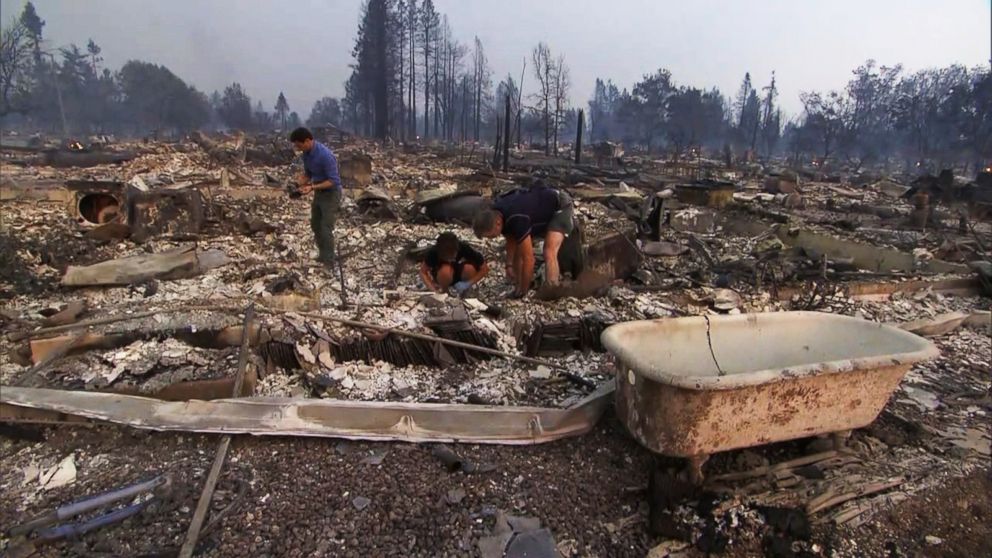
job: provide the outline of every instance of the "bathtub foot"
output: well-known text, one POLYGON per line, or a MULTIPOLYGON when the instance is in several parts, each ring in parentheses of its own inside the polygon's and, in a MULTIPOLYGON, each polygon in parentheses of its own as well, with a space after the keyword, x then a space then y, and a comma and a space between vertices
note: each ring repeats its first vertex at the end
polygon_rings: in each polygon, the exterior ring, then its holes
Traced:
POLYGON ((705 462, 711 457, 707 454, 702 455, 692 456, 688 458, 688 472, 690 480, 693 484, 698 486, 703 484, 704 478, 702 468, 705 462))
POLYGON ((852 434, 852 430, 846 430, 842 431, 831 433, 834 449, 834 450, 839 451, 843 451, 846 447, 847 441, 852 434))

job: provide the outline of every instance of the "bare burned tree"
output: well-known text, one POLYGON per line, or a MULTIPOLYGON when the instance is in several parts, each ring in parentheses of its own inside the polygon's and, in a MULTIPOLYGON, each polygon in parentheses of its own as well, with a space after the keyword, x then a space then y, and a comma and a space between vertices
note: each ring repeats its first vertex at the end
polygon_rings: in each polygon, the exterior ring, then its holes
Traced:
POLYGON ((546 156, 551 154, 551 115, 554 92, 554 64, 549 47, 541 41, 532 52, 532 59, 534 67, 534 73, 538 82, 538 90, 534 95, 537 109, 541 115, 544 133, 545 149, 546 156))
POLYGON ((417 46, 417 33, 416 33, 419 11, 416 0, 410 0, 406 7, 406 26, 409 43, 408 53, 409 59, 408 69, 409 75, 408 85, 409 107, 409 116, 408 131, 411 136, 416 136, 417 95, 416 93, 417 87, 416 58, 417 46))
POLYGON ((474 95, 474 132, 473 136, 475 141, 479 141, 482 121, 482 115, 489 99, 489 95, 491 87, 491 73, 481 40, 475 36, 475 45, 473 53, 473 83, 475 92, 474 95))
POLYGON ((439 17, 434 7, 432 0, 425 0, 420 11, 421 49, 423 56, 424 96, 424 138, 430 138, 430 109, 431 99, 430 92, 432 68, 431 63, 437 41, 437 32, 439 24, 439 17))
POLYGON ((560 54, 554 65, 553 70, 554 79, 553 86, 553 100, 554 104, 553 121, 553 152, 556 156, 558 152, 558 142, 559 132, 565 123, 565 113, 569 107, 569 93, 571 86, 570 73, 563 56, 560 54))
POLYGON ((287 128, 287 119, 290 109, 288 102, 283 93, 280 91, 276 104, 274 107, 275 115, 282 129, 287 128))
POLYGON ((10 21, 0 34, 0 117, 12 113, 25 113, 29 108, 28 102, 31 86, 30 71, 32 64, 33 45, 26 27, 18 20, 14 19, 10 21))

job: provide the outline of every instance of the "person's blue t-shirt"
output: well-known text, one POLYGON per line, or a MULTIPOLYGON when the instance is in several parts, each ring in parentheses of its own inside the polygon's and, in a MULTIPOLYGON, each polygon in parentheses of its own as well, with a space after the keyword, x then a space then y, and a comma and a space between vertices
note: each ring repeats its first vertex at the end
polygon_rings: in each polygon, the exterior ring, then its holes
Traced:
POLYGON ((329 180, 340 190, 342 186, 336 158, 331 149, 319 142, 314 141, 312 148, 308 151, 303 153, 302 159, 306 176, 315 184, 329 180))

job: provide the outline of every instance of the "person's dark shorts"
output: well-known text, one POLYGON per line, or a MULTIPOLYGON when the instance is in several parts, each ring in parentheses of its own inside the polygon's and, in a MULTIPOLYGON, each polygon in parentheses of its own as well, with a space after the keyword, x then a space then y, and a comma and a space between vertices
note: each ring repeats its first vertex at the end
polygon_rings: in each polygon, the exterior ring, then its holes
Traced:
POLYGON ((574 207, 571 196, 566 192, 559 190, 558 193, 560 210, 554 214, 548 223, 547 230, 559 232, 568 237, 575 230, 574 207))
MULTIPOLYGON (((452 265, 454 268, 454 272, 453 283, 456 283, 462 281, 462 276, 465 264, 464 262, 457 262, 453 263, 447 263, 441 265, 452 265)), ((431 275, 434 280, 437 281, 437 274, 440 267, 431 269, 431 275)))

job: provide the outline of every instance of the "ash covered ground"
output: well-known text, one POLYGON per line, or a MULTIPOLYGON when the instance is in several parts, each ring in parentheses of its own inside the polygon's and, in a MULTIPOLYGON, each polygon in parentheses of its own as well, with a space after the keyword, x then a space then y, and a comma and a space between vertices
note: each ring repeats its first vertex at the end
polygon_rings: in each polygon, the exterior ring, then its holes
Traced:
MULTIPOLYGON (((719 453, 704 466, 708 481, 701 489, 685 481, 680 460, 653 455, 637 443, 610 408, 588 434, 535 446, 450 445, 471 469, 452 472, 435 455, 436 445, 310 438, 237 436, 227 456, 197 551, 205 556, 425 556, 502 555, 500 544, 534 544, 566 556, 767 555, 796 556, 981 555, 989 538, 989 300, 969 262, 982 259, 992 237, 987 221, 962 232, 951 209, 922 229, 912 226, 913 205, 891 194, 904 192, 897 179, 832 183, 806 178, 795 196, 770 193, 762 176, 739 176, 735 202, 719 208, 679 201, 674 191, 689 179, 669 175, 661 162, 634 158, 624 170, 578 166, 524 152, 515 155, 510 172, 494 171, 465 151, 437 148, 385 148, 351 139, 335 149, 372 164, 352 177, 336 234, 343 272, 315 265, 308 201, 286 191, 293 166, 226 165, 194 143, 132 145, 141 155, 121 165, 71 169, 4 164, 0 275, 4 337, 0 346, 2 384, 157 396, 183 382, 231 380, 237 370, 242 311, 255 302, 261 334, 249 355, 254 397, 569 408, 614 376, 616 367, 598 339, 603 327, 631 320, 798 310, 830 312, 892 325, 962 316, 957 326, 930 333, 941 357, 912 367, 874 423, 853 432, 843 451, 807 465, 773 466, 830 451, 829 439, 809 438, 719 453), (417 200, 468 190, 487 196, 538 176, 572 192, 589 245, 612 237, 635 256, 623 273, 586 292, 580 285, 558 297, 506 298, 501 240, 478 240, 464 224, 434 222, 417 200), (75 193, 61 187, 66 180, 135 182, 136 177, 151 190, 198 191, 206 208, 196 229, 167 227, 141 240, 86 222, 75 193), (226 262, 183 278, 151 278, 127 285, 71 288, 60 284, 69 267, 178 250, 222 251, 226 262), (417 275, 416 253, 446 229, 454 231, 494 262, 491 276, 465 296, 426 293, 417 275), (44 349, 21 334, 47 324, 72 304, 81 305, 67 323, 132 313, 142 317, 88 329, 101 339, 38 368, 44 349), (399 346, 392 336, 314 318, 315 314, 460 341, 546 362, 538 364, 453 349, 440 352, 435 341, 399 346), (842 244, 827 251, 799 241, 809 233, 877 250, 865 256, 842 244), (809 505, 846 494, 856 495, 813 512, 809 505), (934 510, 932 525, 919 519, 922 510, 934 510)), ((220 437, 193 433, 155 433, 116 425, 7 423, 0 439, 0 524, 8 526, 74 499, 168 472, 175 488, 169 498, 121 524, 34 549, 38 556, 172 555, 182 544, 220 437)), ((6 537, 0 543, 10 549, 21 541, 6 537)))

